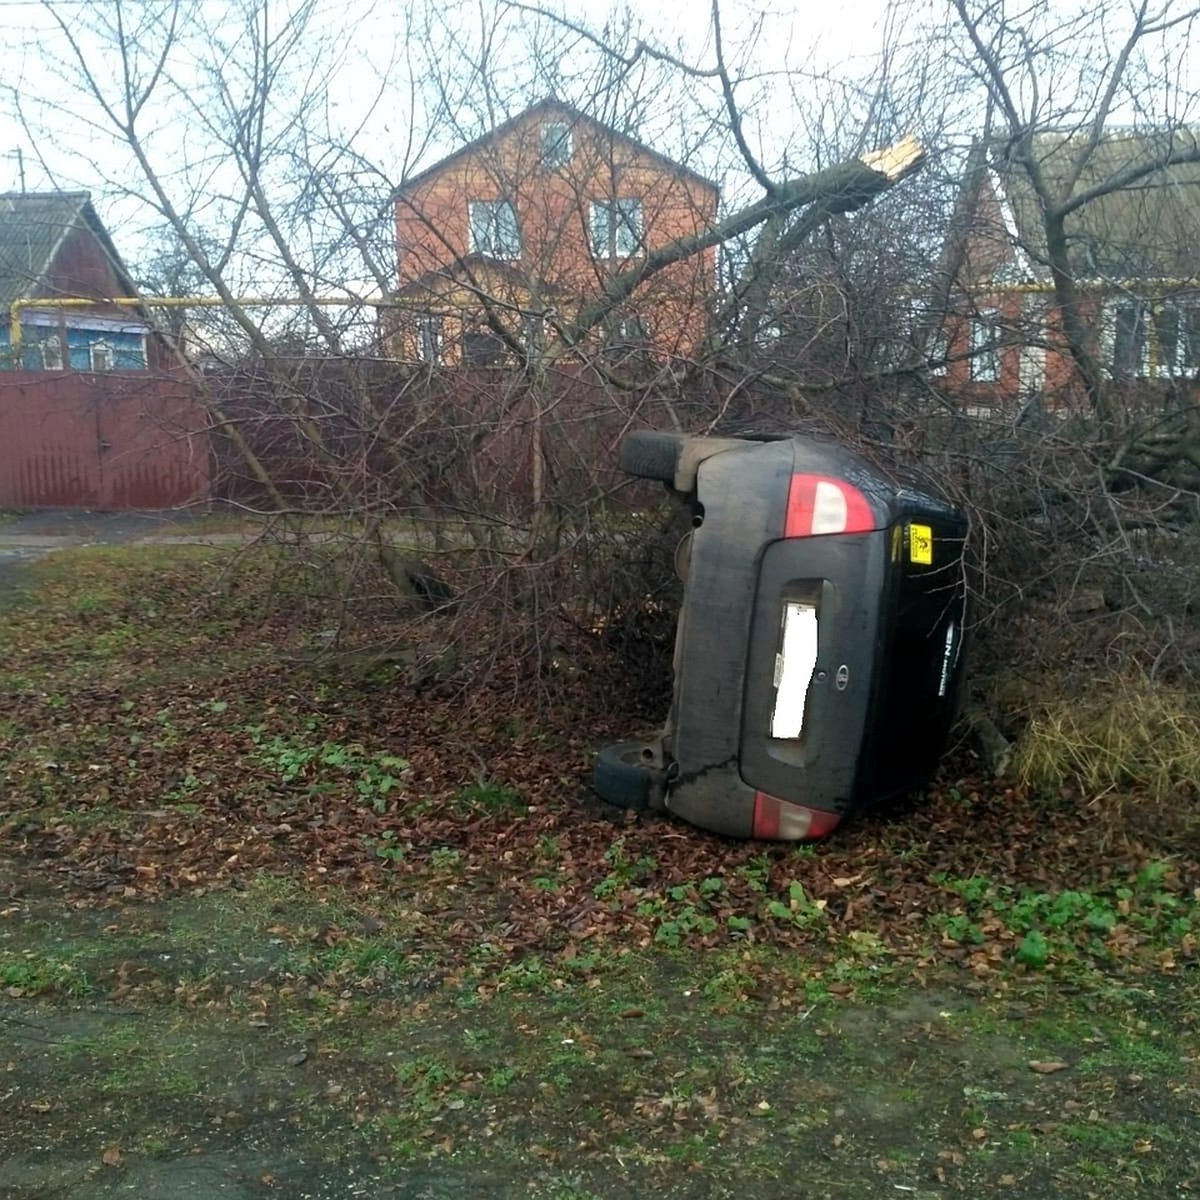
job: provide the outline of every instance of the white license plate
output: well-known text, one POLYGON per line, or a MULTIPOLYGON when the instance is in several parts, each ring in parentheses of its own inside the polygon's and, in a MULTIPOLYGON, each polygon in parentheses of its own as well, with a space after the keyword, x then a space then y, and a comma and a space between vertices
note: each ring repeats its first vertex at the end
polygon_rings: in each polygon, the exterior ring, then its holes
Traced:
POLYGON ((814 606, 800 603, 786 603, 783 611, 780 648, 775 659, 774 682, 776 692, 770 732, 772 737, 783 739, 800 738, 803 729, 808 691, 816 666, 818 650, 818 628, 817 611, 814 606))

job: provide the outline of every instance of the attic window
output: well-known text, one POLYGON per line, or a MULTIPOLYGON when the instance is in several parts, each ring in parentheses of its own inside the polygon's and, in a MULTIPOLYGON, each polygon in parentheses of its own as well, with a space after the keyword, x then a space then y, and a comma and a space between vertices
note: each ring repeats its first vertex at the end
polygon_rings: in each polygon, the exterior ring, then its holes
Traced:
POLYGON ((520 235, 515 208, 512 202, 506 199, 493 200, 471 200, 468 205, 470 252, 506 261, 518 260, 521 255, 520 235))
POLYGON ((105 372, 113 369, 113 348, 107 341, 97 341, 90 346, 90 367, 93 372, 105 372))
POLYGON ((571 126, 562 122, 546 122, 540 128, 540 159, 542 167, 549 170, 568 166, 571 160, 573 151, 571 126))

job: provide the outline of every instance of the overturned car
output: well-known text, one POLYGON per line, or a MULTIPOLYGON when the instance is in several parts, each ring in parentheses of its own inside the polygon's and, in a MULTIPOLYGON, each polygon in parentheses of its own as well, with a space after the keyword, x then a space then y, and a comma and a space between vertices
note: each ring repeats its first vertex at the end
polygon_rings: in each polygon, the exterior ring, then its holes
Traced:
POLYGON ((963 557, 967 523, 962 512, 932 496, 897 485, 858 456, 832 442, 803 437, 760 440, 636 432, 624 438, 618 459, 624 472, 666 483, 691 508, 692 528, 676 555, 685 590, 676 634, 673 701, 663 732, 648 742, 621 742, 600 750, 593 782, 602 799, 628 808, 665 809, 702 828, 738 838, 798 840, 823 838, 850 815, 920 788, 934 772, 953 720, 962 670, 966 592, 963 557))

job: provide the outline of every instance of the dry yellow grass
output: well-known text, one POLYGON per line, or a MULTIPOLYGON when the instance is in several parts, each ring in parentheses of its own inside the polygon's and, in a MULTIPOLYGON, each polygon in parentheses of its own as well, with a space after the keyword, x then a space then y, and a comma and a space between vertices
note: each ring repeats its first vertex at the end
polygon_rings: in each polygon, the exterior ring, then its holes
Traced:
POLYGON ((1022 782, 1043 789, 1077 786, 1092 796, 1134 791, 1154 801, 1196 792, 1200 779, 1200 694, 1174 686, 1159 686, 1144 677, 1118 677, 1078 698, 1035 705, 1027 727, 1018 744, 1014 765, 1022 782))

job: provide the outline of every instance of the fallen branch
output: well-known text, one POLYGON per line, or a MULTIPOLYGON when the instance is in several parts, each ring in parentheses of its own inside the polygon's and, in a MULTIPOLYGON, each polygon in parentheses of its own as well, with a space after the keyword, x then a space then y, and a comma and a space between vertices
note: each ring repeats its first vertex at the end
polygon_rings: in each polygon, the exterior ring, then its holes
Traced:
POLYGON ((825 215, 855 211, 923 167, 926 153, 917 138, 909 136, 894 145, 781 184, 762 199, 702 231, 648 252, 638 264, 611 278, 600 296, 563 327, 564 351, 574 345, 630 297, 642 283, 665 268, 740 235, 778 215, 786 214, 811 204, 819 206, 825 215))

